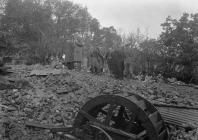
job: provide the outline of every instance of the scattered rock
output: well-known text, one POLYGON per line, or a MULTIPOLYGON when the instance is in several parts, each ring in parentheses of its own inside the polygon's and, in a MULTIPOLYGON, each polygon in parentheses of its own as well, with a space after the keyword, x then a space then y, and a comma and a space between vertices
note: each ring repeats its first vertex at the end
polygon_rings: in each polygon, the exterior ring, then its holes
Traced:
MULTIPOLYGON (((161 102, 167 104, 173 104, 193 106, 198 105, 198 97, 197 95, 198 89, 191 87, 176 86, 168 84, 162 81, 156 80, 149 76, 145 77, 144 81, 138 80, 117 80, 105 75, 92 75, 86 72, 81 72, 71 71, 60 69, 56 69, 48 67, 46 69, 42 66, 38 66, 39 69, 31 71, 31 69, 37 68, 33 66, 28 67, 24 65, 24 68, 18 67, 18 73, 19 75, 14 82, 17 88, 10 88, 10 86, 5 86, 4 90, 0 90, 0 99, 1 103, 0 108, 0 113, 8 116, 16 121, 15 124, 29 120, 34 121, 38 121, 43 124, 62 125, 70 125, 74 119, 76 114, 78 111, 86 101, 96 96, 103 94, 123 94, 123 96, 128 96, 132 92, 140 95, 151 101, 161 102), (28 77, 24 76, 30 71, 28 77)), ((53 135, 48 132, 40 130, 39 131, 25 128, 20 126, 19 130, 12 126, 9 131, 6 131, 4 125, 0 124, 0 139, 6 140, 6 138, 15 139, 19 137, 22 139, 48 139, 46 138, 52 139, 53 135), (9 132, 10 136, 6 136, 5 132, 9 132), (19 135, 15 135, 15 133, 19 133, 19 135)), ((171 132, 172 140, 176 140, 184 138, 189 138, 190 135, 196 138, 198 132, 186 132, 179 129, 172 128, 171 132)), ((170 82, 178 82, 173 80, 170 82)))

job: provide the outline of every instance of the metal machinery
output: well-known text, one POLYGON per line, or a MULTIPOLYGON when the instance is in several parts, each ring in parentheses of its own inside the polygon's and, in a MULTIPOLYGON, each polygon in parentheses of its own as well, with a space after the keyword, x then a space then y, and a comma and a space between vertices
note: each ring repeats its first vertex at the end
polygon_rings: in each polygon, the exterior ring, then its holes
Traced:
POLYGON ((89 101, 82 107, 77 116, 74 122, 74 128, 80 128, 79 130, 73 133, 81 139, 88 140, 146 140, 168 140, 168 132, 164 122, 160 114, 156 108, 149 102, 143 98, 134 94, 127 97, 123 97, 118 95, 105 95, 99 96, 89 101))
POLYGON ((168 140, 168 130, 165 123, 173 124, 175 125, 185 127, 182 125, 190 121, 193 123, 198 122, 198 108, 193 107, 179 106, 168 105, 164 104, 154 103, 153 104, 142 97, 136 94, 130 93, 117 93, 119 94, 107 95, 101 95, 91 99, 80 109, 75 119, 72 127, 59 127, 49 126, 28 122, 27 121, 26 126, 33 127, 37 127, 42 128, 49 129, 53 132, 64 132, 66 139, 73 140, 168 140))

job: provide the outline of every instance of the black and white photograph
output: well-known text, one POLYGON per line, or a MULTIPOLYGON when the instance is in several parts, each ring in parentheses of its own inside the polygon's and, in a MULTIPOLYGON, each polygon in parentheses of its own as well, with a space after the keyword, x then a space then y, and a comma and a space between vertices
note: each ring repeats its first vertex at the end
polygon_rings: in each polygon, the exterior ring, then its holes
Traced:
POLYGON ((0 140, 198 140, 198 0, 0 0, 0 140))

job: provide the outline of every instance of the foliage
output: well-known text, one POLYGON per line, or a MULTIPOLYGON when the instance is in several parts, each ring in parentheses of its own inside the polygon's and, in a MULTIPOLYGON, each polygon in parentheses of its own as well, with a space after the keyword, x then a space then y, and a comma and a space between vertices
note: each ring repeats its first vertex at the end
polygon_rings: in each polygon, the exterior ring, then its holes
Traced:
POLYGON ((196 39, 198 35, 198 30, 197 26, 198 22, 198 14, 192 14, 190 15, 186 13, 185 12, 179 20, 173 19, 169 16, 166 20, 162 25, 164 31, 162 33, 160 37, 160 41, 162 42, 163 46, 162 45, 163 51, 163 52, 166 58, 166 63, 171 66, 169 66, 169 70, 170 70, 172 74, 170 76, 176 75, 180 80, 189 81, 195 80, 197 79, 193 79, 193 75, 194 63, 198 62, 197 55, 198 51, 196 39), (181 67, 177 69, 176 68, 176 67, 181 67))
POLYGON ((13 45, 24 46, 25 43, 27 47, 25 53, 25 54, 19 50, 21 55, 25 56, 28 52, 28 57, 37 63, 40 62, 44 64, 50 55, 56 56, 56 55, 60 56, 65 53, 72 50, 70 44, 75 42, 79 38, 83 41, 85 46, 86 46, 85 51, 86 53, 90 47, 97 46, 99 43, 103 48, 113 46, 118 46, 121 41, 114 28, 115 27, 106 27, 101 29, 99 21, 91 16, 87 10, 87 8, 69 1, 67 0, 63 1, 59 0, 44 0, 46 1, 38 0, 8 0, 1 4, 4 9, 0 21, 0 31, 8 32, 10 34, 14 36, 16 41, 13 45))
POLYGON ((132 73, 137 74, 142 74, 140 73, 151 75, 154 73, 160 73, 158 72, 160 71, 153 67, 155 67, 155 65, 160 65, 161 57, 161 52, 160 46, 157 40, 153 39, 150 39, 141 34, 139 30, 138 29, 137 33, 131 33, 127 36, 125 36, 123 37, 124 43, 122 43, 126 45, 123 45, 124 51, 126 56, 125 63, 127 63, 130 65, 132 65, 132 73))
POLYGON ((157 74, 161 74, 165 77, 175 77, 179 80, 187 82, 198 82, 197 74, 198 48, 198 40, 197 42, 198 34, 198 30, 197 26, 198 22, 198 14, 190 14, 184 13, 181 18, 177 20, 173 19, 169 16, 163 24, 161 24, 163 31, 160 36, 158 40, 148 38, 141 34, 138 29, 137 34, 131 33, 127 36, 123 36, 123 41, 126 56, 131 58, 131 64, 133 68, 133 73, 142 73, 150 75, 157 74))
POLYGON ((149 38, 142 34, 138 28, 136 33, 130 33, 127 35, 121 37, 113 26, 107 27, 101 27, 100 23, 97 19, 92 17, 88 11, 87 8, 67 0, 5 0, 0 1, 0 30, 1 34, 0 53, 6 55, 17 55, 26 59, 29 64, 36 63, 48 63, 51 56, 52 57, 61 56, 66 53, 67 61, 70 61, 69 57, 71 57, 75 42, 83 42, 84 48, 84 55, 88 56, 95 48, 99 48, 103 57, 113 50, 121 50, 125 52, 125 56, 131 64, 133 68, 132 73, 142 73, 150 75, 157 74, 161 74, 166 77, 175 77, 182 81, 191 82, 197 82, 198 80, 197 74, 198 48, 198 14, 191 14, 184 13, 180 19, 174 19, 168 16, 163 24, 161 24, 163 31, 158 40, 149 38))

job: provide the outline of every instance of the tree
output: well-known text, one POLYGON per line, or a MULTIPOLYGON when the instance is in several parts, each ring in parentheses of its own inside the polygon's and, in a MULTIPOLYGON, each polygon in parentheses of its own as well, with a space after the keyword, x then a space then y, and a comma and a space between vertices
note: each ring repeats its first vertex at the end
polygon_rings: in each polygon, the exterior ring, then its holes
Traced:
POLYGON ((108 27, 103 27, 101 30, 100 37, 101 35, 104 49, 108 50, 109 49, 114 49, 120 47, 122 42, 121 36, 117 34, 117 33, 116 29, 112 26, 108 27))
MULTIPOLYGON (((163 46, 164 53, 168 59, 167 58, 167 62, 171 65, 182 65, 183 67, 178 74, 178 77, 182 80, 189 81, 192 79, 193 63, 198 60, 197 59, 197 52, 198 54, 197 47, 197 43, 193 40, 198 36, 197 27, 198 22, 197 18, 197 14, 192 14, 190 15, 186 13, 185 12, 179 20, 173 19, 169 16, 166 20, 161 26, 163 27, 163 31, 160 37, 160 41, 162 42, 163 46)), ((174 71, 174 69, 171 70, 174 71)))
POLYGON ((108 48, 112 47, 119 46, 121 39, 114 28, 115 27, 103 28, 101 29, 99 21, 91 16, 88 11, 87 8, 67 0, 27 0, 4 0, 0 2, 0 12, 3 13, 0 17, 0 31, 8 33, 13 36, 14 46, 18 46, 22 51, 22 48, 26 48, 25 54, 33 60, 39 60, 36 62, 42 62, 47 56, 52 55, 57 55, 61 56, 62 54, 73 50, 72 43, 74 44, 77 38, 81 40, 86 48, 86 52, 91 46, 95 47, 99 45, 104 48, 108 48))
POLYGON ((5 6, 7 2, 7 0, 1 0, 0 3, 0 15, 2 16, 3 15, 5 10, 5 6))
POLYGON ((152 74, 158 72, 156 69, 157 69, 157 65, 158 66, 163 62, 159 62, 163 60, 162 59, 160 48, 161 49, 159 44, 157 40, 153 39, 148 39, 148 38, 146 39, 142 42, 140 43, 139 47, 141 51, 141 56, 140 54, 141 59, 139 60, 141 60, 140 64, 144 63, 142 64, 146 65, 144 66, 146 69, 147 74, 151 75, 152 74))

